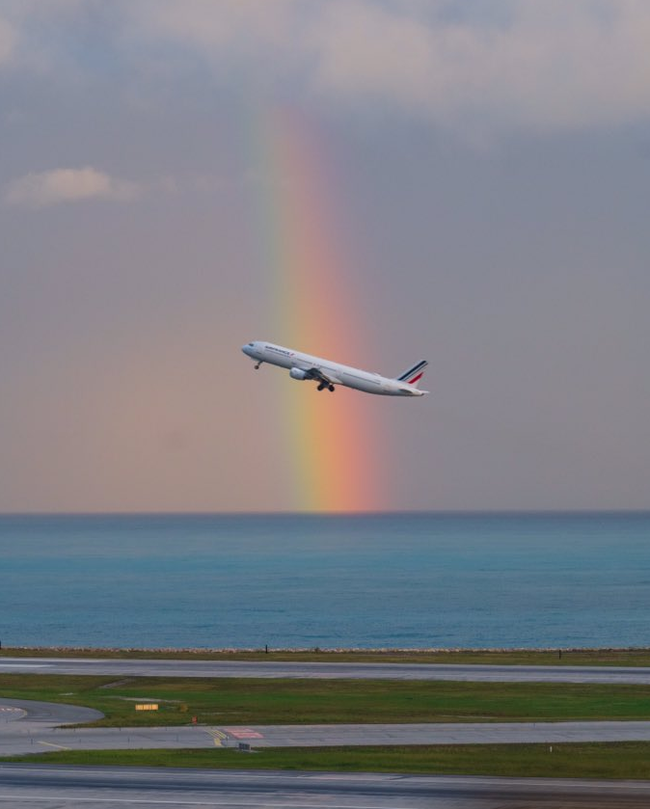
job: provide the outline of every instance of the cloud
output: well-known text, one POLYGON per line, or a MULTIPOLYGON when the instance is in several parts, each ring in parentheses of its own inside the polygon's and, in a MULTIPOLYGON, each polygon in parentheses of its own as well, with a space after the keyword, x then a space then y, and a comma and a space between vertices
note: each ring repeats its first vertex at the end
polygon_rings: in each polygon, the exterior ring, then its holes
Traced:
POLYGON ((16 32, 13 26, 8 22, 0 17, 0 66, 11 62, 14 55, 16 42, 16 32))
POLYGON ((204 59, 220 75, 232 76, 232 68, 248 75, 254 72, 265 87, 273 77, 280 92, 283 84, 301 87, 304 99, 317 94, 352 105, 380 104, 454 128, 474 125, 489 129, 520 127, 553 130, 626 123, 650 117, 650 4, 645 0, 487 0, 463 5, 443 0, 410 3, 403 0, 315 0, 305 3, 282 0, 223 0, 217 4, 208 0, 137 0, 125 7, 137 22, 137 31, 151 42, 175 42, 204 59))
POLYGON ((216 82, 254 98, 297 103, 336 103, 350 110, 374 109, 418 118, 459 131, 506 131, 518 128, 547 132, 648 121, 650 111, 650 1, 641 0, 473 0, 291 0, 120 0, 108 5, 98 0, 6 0, 5 23, 0 22, 0 63, 8 58, 35 71, 41 62, 65 77, 76 76, 87 81, 108 65, 126 65, 134 87, 140 78, 146 87, 162 64, 175 76, 203 62, 216 82), (87 48, 70 48, 71 38, 87 44, 87 48), (20 44, 19 53, 12 55, 16 36, 20 44), (103 58, 92 60, 92 52, 101 52, 103 58))
POLYGON ((212 0, 184 0, 183 4, 175 0, 141 0, 129 4, 128 12, 150 34, 157 36, 167 36, 205 50, 204 55, 218 55, 214 48, 234 44, 241 48, 249 44, 254 48, 256 43, 263 41, 286 45, 287 35, 300 23, 301 17, 296 0, 275 0, 271 3, 266 0, 222 0, 216 3, 212 0))
POLYGON ((7 204, 30 208, 39 208, 57 204, 96 199, 116 201, 130 201, 137 197, 141 190, 137 184, 125 180, 113 178, 107 174, 90 167, 78 168, 63 168, 37 173, 30 173, 9 183, 6 188, 4 199, 7 204))
POLYGON ((330 4, 313 35, 312 46, 319 54, 314 83, 324 92, 356 101, 364 97, 396 104, 438 123, 457 125, 472 123, 491 128, 522 126, 551 130, 624 123, 650 116, 650 4, 633 0, 572 0, 571 4, 556 0, 493 0, 485 5, 492 10, 491 20, 483 13, 478 19, 421 19, 403 14, 395 3, 383 8, 373 3, 330 4))

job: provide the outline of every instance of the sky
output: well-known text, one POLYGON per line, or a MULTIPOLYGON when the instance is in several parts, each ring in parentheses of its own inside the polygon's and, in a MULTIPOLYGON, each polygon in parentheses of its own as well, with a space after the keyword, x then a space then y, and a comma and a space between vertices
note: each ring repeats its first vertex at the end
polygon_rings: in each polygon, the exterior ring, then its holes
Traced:
POLYGON ((0 512, 511 510, 644 509, 650 507, 650 3, 640 0, 116 0, 0 0, 0 512), (407 401, 338 389, 332 396, 266 365, 256 372, 239 347, 260 338, 393 377, 421 359, 430 361, 423 382, 430 395, 407 401))

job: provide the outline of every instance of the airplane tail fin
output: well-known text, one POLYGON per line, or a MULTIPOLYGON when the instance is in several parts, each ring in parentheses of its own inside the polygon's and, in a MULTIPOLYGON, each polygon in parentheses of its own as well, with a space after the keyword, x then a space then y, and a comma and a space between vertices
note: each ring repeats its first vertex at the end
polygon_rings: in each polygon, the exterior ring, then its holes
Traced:
POLYGON ((397 378, 398 381, 412 385, 417 389, 420 379, 421 379, 428 364, 428 361, 422 360, 410 368, 397 378))

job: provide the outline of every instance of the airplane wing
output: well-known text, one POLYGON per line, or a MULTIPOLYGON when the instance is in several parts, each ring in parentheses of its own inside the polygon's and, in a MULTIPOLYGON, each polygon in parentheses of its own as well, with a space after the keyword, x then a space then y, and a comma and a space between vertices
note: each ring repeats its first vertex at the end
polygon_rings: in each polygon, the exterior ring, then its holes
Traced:
POLYGON ((323 383, 327 385, 336 384, 340 384, 339 380, 333 377, 328 376, 319 369, 315 367, 313 367, 305 370, 306 377, 323 383))
POLYGON ((332 374, 325 374, 322 369, 316 366, 305 368, 294 367, 290 369, 290 376, 295 379, 316 381, 318 384, 318 390, 321 391, 327 388, 331 391, 334 391, 334 385, 338 384, 342 384, 341 380, 332 374))

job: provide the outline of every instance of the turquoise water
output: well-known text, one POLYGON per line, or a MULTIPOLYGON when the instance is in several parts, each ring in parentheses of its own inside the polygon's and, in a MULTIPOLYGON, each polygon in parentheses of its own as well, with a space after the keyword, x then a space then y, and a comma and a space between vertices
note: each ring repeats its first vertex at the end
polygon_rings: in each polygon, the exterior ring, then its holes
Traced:
POLYGON ((247 515, 243 516, 0 516, 0 638, 4 645, 65 645, 142 647, 468 647, 650 646, 650 513, 640 514, 452 514, 393 514, 366 516, 247 515))

